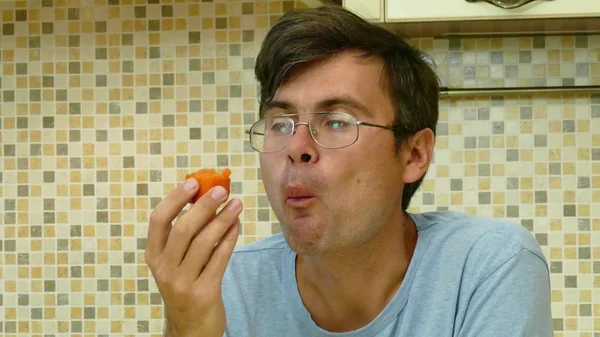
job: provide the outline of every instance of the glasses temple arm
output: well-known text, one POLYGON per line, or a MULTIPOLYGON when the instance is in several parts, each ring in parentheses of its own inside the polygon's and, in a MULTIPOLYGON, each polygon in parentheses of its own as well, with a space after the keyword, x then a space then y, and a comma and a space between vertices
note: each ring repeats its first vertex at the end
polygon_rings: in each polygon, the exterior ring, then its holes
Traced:
MULTIPOLYGON (((263 135, 263 136, 266 134, 257 132, 252 132, 252 134, 259 135, 263 135)), ((246 130, 245 132, 246 134, 250 134, 251 132, 250 130, 246 130)))
POLYGON ((356 125, 361 125, 374 127, 391 130, 396 130, 399 128, 388 126, 376 124, 360 121, 356 123, 358 124, 356 125))

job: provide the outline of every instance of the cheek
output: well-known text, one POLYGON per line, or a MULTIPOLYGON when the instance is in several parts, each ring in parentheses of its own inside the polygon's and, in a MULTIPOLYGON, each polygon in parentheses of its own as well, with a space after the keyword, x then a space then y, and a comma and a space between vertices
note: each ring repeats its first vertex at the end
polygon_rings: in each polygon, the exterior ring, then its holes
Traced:
POLYGON ((386 155, 381 147, 380 150, 375 150, 364 152, 370 154, 365 154, 350 162, 346 163, 347 171, 349 175, 346 180, 347 186, 352 188, 352 191, 357 194, 356 198, 360 201, 369 202, 375 202, 382 198, 394 198, 397 193, 393 192, 401 189, 402 179, 402 166, 400 161, 394 155, 391 151, 386 155))
POLYGON ((325 166, 332 168, 327 172, 326 177, 330 177, 327 182, 330 202, 331 201, 343 208, 347 208, 350 204, 355 205, 362 200, 368 199, 369 191, 374 182, 373 180, 377 174, 375 169, 372 163, 367 163, 362 157, 352 155, 347 158, 355 158, 351 160, 344 160, 336 161, 335 165, 325 166))
POLYGON ((276 198, 280 183, 281 177, 283 173, 283 166, 284 160, 273 156, 260 155, 259 159, 260 169, 260 175, 268 195, 276 198))
POLYGON ((259 159, 260 175, 263 182, 263 183, 267 189, 272 185, 273 185, 274 175, 275 177, 274 170, 275 172, 273 165, 274 163, 270 160, 266 158, 265 158, 261 155, 259 159))

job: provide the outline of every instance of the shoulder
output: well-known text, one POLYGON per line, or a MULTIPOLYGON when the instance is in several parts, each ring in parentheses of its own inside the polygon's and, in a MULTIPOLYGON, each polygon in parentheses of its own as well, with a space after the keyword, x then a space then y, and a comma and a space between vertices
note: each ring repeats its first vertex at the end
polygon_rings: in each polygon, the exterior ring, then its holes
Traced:
POLYGON ((466 269, 471 267, 491 272, 523 252, 534 255, 542 262, 547 265, 546 258, 533 234, 520 224, 509 220, 470 215, 452 212, 434 212, 412 215, 416 223, 419 233, 428 238, 430 243, 430 250, 436 254, 442 254, 464 260, 466 269))

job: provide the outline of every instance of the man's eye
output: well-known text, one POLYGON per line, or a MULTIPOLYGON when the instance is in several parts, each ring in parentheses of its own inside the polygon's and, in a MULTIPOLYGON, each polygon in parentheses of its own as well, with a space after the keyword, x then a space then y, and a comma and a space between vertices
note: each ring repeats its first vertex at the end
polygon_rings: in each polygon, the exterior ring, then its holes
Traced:
POLYGON ((274 123, 271 129, 276 132, 283 133, 287 132, 289 127, 287 123, 274 123))
POLYGON ((340 129, 349 126, 349 123, 345 121, 341 120, 331 120, 326 123, 327 128, 328 127, 334 129, 340 129))

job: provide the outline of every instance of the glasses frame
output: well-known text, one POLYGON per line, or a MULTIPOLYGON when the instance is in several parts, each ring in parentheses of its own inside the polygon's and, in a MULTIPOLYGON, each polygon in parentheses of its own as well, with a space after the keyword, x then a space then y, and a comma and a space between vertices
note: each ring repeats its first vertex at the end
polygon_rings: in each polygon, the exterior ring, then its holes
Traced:
POLYGON ((289 142, 296 132, 296 126, 301 125, 306 125, 309 129, 310 136, 315 142, 317 144, 323 148, 330 149, 338 149, 348 147, 356 143, 360 135, 360 126, 366 126, 395 131, 399 129, 391 126, 372 123, 358 120, 357 118, 345 112, 333 111, 325 111, 323 112, 318 112, 295 114, 287 114, 265 117, 258 120, 251 125, 250 129, 246 130, 245 133, 249 135, 250 144, 254 150, 260 153, 275 153, 283 151, 288 146, 289 142), (311 123, 314 117, 318 115, 324 115, 327 114, 342 114, 356 121, 356 137, 350 144, 337 147, 327 147, 322 145, 315 137, 315 133, 312 127, 311 123), (287 144, 282 149, 275 151, 260 151, 252 145, 252 134, 255 134, 264 136, 264 134, 256 132, 252 133, 250 132, 255 126, 257 124, 268 118, 276 118, 284 117, 291 120, 292 128, 291 134, 287 144), (312 115, 308 122, 297 122, 291 117, 302 116, 305 115, 312 115))

